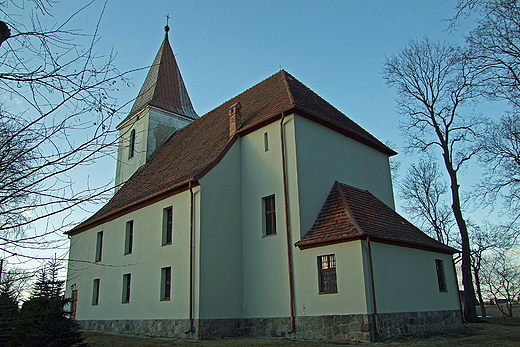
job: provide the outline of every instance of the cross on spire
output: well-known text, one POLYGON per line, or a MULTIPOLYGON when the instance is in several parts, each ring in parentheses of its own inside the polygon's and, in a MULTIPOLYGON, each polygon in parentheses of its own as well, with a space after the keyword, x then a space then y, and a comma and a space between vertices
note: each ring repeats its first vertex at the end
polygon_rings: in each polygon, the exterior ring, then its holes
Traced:
POLYGON ((165 16, 167 20, 166 21, 166 26, 164 28, 166 36, 167 36, 170 29, 169 24, 168 26, 169 22, 170 17, 168 12, 165 16))

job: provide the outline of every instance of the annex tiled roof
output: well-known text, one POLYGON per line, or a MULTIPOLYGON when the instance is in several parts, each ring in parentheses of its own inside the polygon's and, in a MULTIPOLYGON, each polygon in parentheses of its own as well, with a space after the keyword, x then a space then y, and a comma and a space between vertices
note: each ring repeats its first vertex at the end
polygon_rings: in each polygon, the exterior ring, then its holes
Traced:
POLYGON ((336 182, 332 188, 313 226, 307 234, 295 245, 301 248, 308 248, 322 245, 350 241, 348 240, 370 237, 371 240, 433 250, 452 254, 458 251, 447 246, 428 236, 369 192, 351 186, 336 182))
POLYGON ((194 110, 186 89, 179 69, 174 55, 168 40, 168 35, 166 32, 164 40, 156 56, 138 95, 129 114, 132 115, 147 105, 154 106, 186 117, 192 119, 197 119, 198 116, 194 110))
POLYGON ((240 122, 237 132, 237 136, 243 135, 261 125, 280 118, 283 112, 294 112, 311 119, 368 145, 390 156, 395 153, 284 70, 282 70, 221 105, 173 134, 147 163, 137 170, 134 174, 117 192, 110 201, 90 218, 70 231, 69 233, 79 232, 99 224, 116 213, 120 213, 144 201, 187 184, 191 180, 195 181, 220 160, 235 139, 229 137, 229 126, 228 111, 230 106, 238 102, 241 106, 240 122))

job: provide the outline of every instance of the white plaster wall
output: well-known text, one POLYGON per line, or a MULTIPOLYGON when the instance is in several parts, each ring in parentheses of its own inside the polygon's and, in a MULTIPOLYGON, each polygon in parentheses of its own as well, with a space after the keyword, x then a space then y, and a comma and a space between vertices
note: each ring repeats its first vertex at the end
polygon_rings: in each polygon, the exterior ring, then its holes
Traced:
POLYGON ((377 309, 379 313, 394 312, 441 310, 459 310, 458 291, 451 255, 379 243, 371 242, 375 288, 377 299, 377 309), (447 292, 439 292, 436 272, 435 259, 443 259, 447 288, 447 292))
MULTIPOLYGON (((288 272, 284 209, 280 133, 280 121, 270 124, 245 136, 240 139, 242 172, 241 178, 242 192, 242 234, 243 256, 243 283, 244 317, 252 318, 259 317, 272 317, 289 316, 290 312, 288 272), (269 236, 263 236, 263 213, 262 198, 275 193, 276 224, 277 234, 269 236), (264 135, 267 131, 269 147, 267 153, 264 149, 264 135)), ((292 117, 286 117, 286 121, 291 121, 292 117)))
POLYGON ((390 207, 394 208, 393 193, 388 156, 380 152, 302 117, 298 116, 295 119, 295 135, 298 173, 298 196, 300 207, 300 232, 302 237, 310 230, 334 183, 336 181, 369 191, 390 207))
POLYGON ((143 319, 166 318, 189 318, 189 232, 190 196, 189 192, 184 192, 111 221, 92 229, 70 237, 70 258, 67 279, 67 295, 71 296, 71 286, 78 290, 77 319, 143 319), (174 205, 173 245, 162 246, 162 230, 163 208, 174 205), (161 267, 172 267, 172 289, 170 301, 160 301, 161 275, 161 267), (124 255, 126 221, 134 220, 134 241, 132 254, 124 255), (131 273, 131 297, 129 303, 122 304, 123 274, 131 273), (96 236, 98 231, 103 231, 104 235, 102 257, 102 261, 98 263, 94 262, 96 249, 96 236), (93 281, 96 277, 100 279, 100 296, 98 305, 92 305, 92 293, 93 281))
POLYGON ((369 293, 366 289, 369 284, 365 272, 361 242, 358 240, 350 242, 296 251, 295 275, 296 301, 295 307, 297 316, 360 314, 367 313, 371 306, 369 293), (338 292, 330 294, 319 294, 317 256, 335 254, 338 292))
POLYGON ((200 318, 231 318, 242 317, 242 288, 243 278, 242 255, 242 239, 241 226, 242 222, 241 199, 241 169, 240 165, 241 155, 240 140, 238 140, 215 167, 199 181, 201 185, 200 202, 200 230, 198 254, 200 275, 199 282, 199 310, 200 318))
POLYGON ((147 141, 147 152, 146 159, 148 160, 172 133, 184 127, 192 122, 192 120, 154 107, 150 107, 147 141))

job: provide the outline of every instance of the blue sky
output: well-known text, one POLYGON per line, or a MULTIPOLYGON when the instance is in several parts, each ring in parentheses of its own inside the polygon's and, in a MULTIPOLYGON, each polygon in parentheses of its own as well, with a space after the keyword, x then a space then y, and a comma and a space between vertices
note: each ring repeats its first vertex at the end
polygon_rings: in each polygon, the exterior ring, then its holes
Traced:
MULTIPOLYGON (((112 48, 117 54, 116 66, 122 71, 145 67, 151 64, 164 36, 165 15, 169 13, 170 41, 195 110, 202 115, 283 68, 383 142, 391 141, 393 149, 400 153, 395 159, 403 162, 402 172, 412 159, 405 156, 399 131, 394 91, 386 86, 381 73, 385 58, 397 53, 413 38, 428 37, 433 40, 462 43, 463 37, 474 25, 469 19, 453 32, 448 32, 444 19, 454 16, 456 1, 378 0, 323 0, 319 1, 301 0, 183 0, 108 0, 99 29, 100 41, 98 47, 98 54, 108 54, 112 48)), ((70 22, 70 28, 81 28, 89 34, 95 25, 104 3, 98 0, 70 22)), ((136 96, 146 75, 146 69, 132 74, 130 87, 123 87, 117 95, 119 103, 124 104, 136 96)), ((90 168, 82 168, 81 180, 86 175, 93 179, 103 172, 103 180, 112 179, 115 173, 115 159, 90 168)), ((63 1, 53 6, 54 21, 59 22, 76 11, 84 1, 63 1)), ((120 114, 116 124, 125 117, 131 106, 131 102, 120 114)), ((78 220, 86 216, 85 212, 78 212, 71 217, 78 220)), ((475 181, 475 175, 466 182, 475 181)))

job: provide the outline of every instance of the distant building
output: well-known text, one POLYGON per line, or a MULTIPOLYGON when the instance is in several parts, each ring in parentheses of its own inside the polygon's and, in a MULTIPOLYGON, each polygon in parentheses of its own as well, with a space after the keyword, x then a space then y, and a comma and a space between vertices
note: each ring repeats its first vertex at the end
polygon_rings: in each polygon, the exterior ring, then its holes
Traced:
POLYGON ((121 137, 117 165, 116 192, 110 201, 91 217, 68 232, 71 247, 66 293, 75 299, 73 315, 85 329, 120 333, 201 339, 235 336, 264 336, 327 340, 372 341, 379 336, 386 337, 458 327, 462 324, 456 279, 452 257, 455 250, 427 236, 395 212, 389 162, 394 152, 288 73, 282 70, 199 118, 193 108, 166 36, 129 115, 118 127, 121 137))

